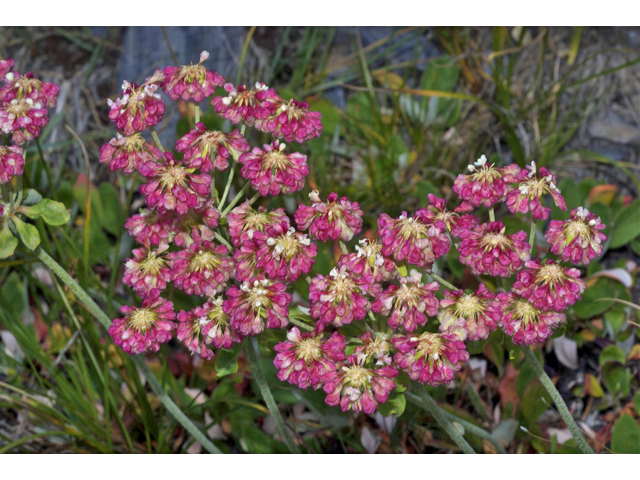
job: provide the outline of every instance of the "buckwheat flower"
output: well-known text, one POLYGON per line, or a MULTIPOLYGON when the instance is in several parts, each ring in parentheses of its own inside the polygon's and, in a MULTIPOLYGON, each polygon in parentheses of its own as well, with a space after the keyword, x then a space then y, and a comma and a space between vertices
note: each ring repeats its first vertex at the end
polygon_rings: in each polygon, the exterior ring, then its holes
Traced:
POLYGON ((165 252, 170 248, 165 242, 156 248, 145 246, 132 250, 134 258, 126 260, 123 282, 128 285, 142 297, 144 298, 152 296, 157 297, 161 292, 165 290, 167 284, 170 280, 172 264, 171 260, 166 258, 165 252))
POLYGON ((14 66, 14 60, 12 59, 0 59, 0 78, 5 79, 5 77, 11 70, 14 66))
POLYGON ((192 243, 189 247, 170 253, 169 257, 173 262, 173 268, 171 274, 171 279, 176 287, 191 295, 213 295, 221 285, 234 275, 234 263, 229 254, 228 248, 224 245, 216 245, 208 240, 201 243, 192 243))
POLYGON ((261 131, 272 134, 276 137, 283 138, 289 142, 294 141, 302 143, 310 139, 319 137, 322 131, 321 116, 320 112, 309 111, 309 104, 292 99, 288 101, 283 100, 278 97, 278 99, 270 98, 261 104, 261 110, 267 109, 267 113, 261 112, 260 118, 256 118, 255 127, 261 131))
POLYGON ((225 292, 228 299, 223 302, 223 311, 229 315, 231 327, 243 336, 260 334, 265 328, 282 328, 288 325, 288 307, 293 297, 288 293, 284 284, 265 279, 245 281, 239 288, 232 286, 225 292))
POLYGON ((172 229, 173 223, 169 217, 165 214, 155 211, 144 209, 140 214, 136 214, 126 220, 125 227, 131 236, 135 238, 136 242, 143 245, 158 245, 161 243, 169 243, 173 236, 172 229))
POLYGON ((148 162, 140 169, 141 174, 147 178, 147 182, 140 187, 140 193, 146 196, 147 205, 152 209, 163 210, 174 210, 179 214, 184 215, 191 208, 201 208, 210 193, 211 176, 204 174, 194 174, 192 169, 187 168, 176 161, 170 153, 164 152, 165 163, 148 162))
POLYGON ((553 310, 561 312, 578 301, 586 288, 586 284, 580 277, 580 270, 573 268, 566 268, 549 259, 542 263, 536 259, 525 263, 525 269, 518 272, 516 281, 512 287, 513 292, 529 300, 534 308, 544 311, 553 310))
POLYGON ((396 264, 381 254, 382 245, 375 240, 370 240, 363 238, 355 248, 356 252, 347 254, 340 257, 337 264, 338 268, 344 266, 356 276, 369 277, 372 283, 390 280, 393 276, 397 269, 396 264))
POLYGON ((508 277, 522 268, 525 262, 530 259, 530 245, 526 242, 527 234, 523 231, 510 235, 505 234, 505 227, 501 221, 485 223, 477 226, 470 232, 469 236, 461 240, 459 247, 460 259, 461 263, 469 266, 474 275, 489 274, 493 276, 508 277))
POLYGON ((208 51, 203 51, 200 56, 200 60, 198 64, 178 67, 172 66, 165 67, 163 71, 165 77, 162 86, 163 90, 169 95, 172 100, 176 100, 180 98, 185 101, 192 100, 197 103, 214 94, 216 87, 224 85, 224 78, 216 72, 206 69, 202 64, 209 56, 208 51))
POLYGON ((215 96, 211 103, 217 115, 229 120, 235 125, 241 123, 252 126, 258 117, 268 118, 276 112, 278 105, 273 102, 264 102, 269 98, 275 100, 281 100, 274 90, 269 88, 264 83, 256 82, 254 89, 249 89, 244 85, 240 85, 236 88, 230 83, 225 84, 224 88, 229 94, 225 97, 215 96))
POLYGON ((301 333, 297 327, 293 327, 287 334, 287 341, 278 343, 273 349, 277 353, 273 362, 278 371, 277 378, 304 389, 311 387, 316 390, 322 386, 321 377, 325 374, 336 370, 336 362, 345 361, 345 351, 346 345, 344 337, 335 331, 328 340, 324 340, 322 334, 318 335, 310 332, 301 333))
POLYGON ((355 348, 354 353, 360 365, 364 365, 370 362, 375 362, 375 366, 382 366, 389 365, 393 362, 390 353, 391 342, 390 344, 388 336, 386 333, 368 331, 358 337, 363 344, 355 348))
POLYGON ((452 211, 446 209, 446 200, 439 198, 433 194, 428 194, 428 198, 430 203, 426 208, 421 209, 416 212, 416 217, 423 217, 423 223, 434 223, 439 220, 443 222, 452 236, 460 238, 465 238, 473 227, 479 223, 478 218, 474 215, 470 214, 475 208, 465 202, 463 202, 452 211))
POLYGON ((562 210, 567 211, 566 203, 560 191, 556 185, 557 177, 553 175, 544 167, 539 168, 539 177, 536 167, 536 163, 532 162, 528 169, 521 169, 517 179, 521 182, 518 187, 513 189, 507 193, 506 203, 510 212, 515 213, 525 213, 531 210, 533 218, 542 220, 546 220, 549 216, 551 209, 542 205, 541 197, 547 193, 551 195, 556 205, 562 210))
MULTIPOLYGON (((185 317, 190 321, 198 323, 199 332, 207 345, 213 344, 214 348, 221 348, 228 349, 232 347, 234 343, 241 343, 242 337, 230 327, 228 315, 223 310, 223 297, 215 297, 209 299, 206 303, 201 306, 196 307, 190 311, 185 313, 185 317)), ((180 336, 180 325, 178 325, 178 336, 180 336)), ((193 325, 192 330, 197 328, 193 325)), ((180 321, 180 314, 178 318, 180 321)))
POLYGON ((339 327, 364 318, 371 307, 369 300, 364 296, 368 293, 374 295, 380 291, 380 286, 363 277, 354 277, 344 266, 339 269, 335 268, 326 277, 320 274, 313 278, 309 287, 309 296, 311 316, 317 320, 317 330, 321 331, 330 324, 339 327))
POLYGON ((289 223, 289 220, 284 209, 280 208, 270 211, 261 206, 256 210, 251 207, 247 199, 243 204, 233 209, 229 214, 227 218, 229 228, 228 231, 233 245, 238 246, 247 240, 253 239, 254 233, 258 231, 262 232, 268 226, 283 222, 289 223))
POLYGON ((504 198, 509 189, 508 184, 517 182, 517 175, 519 171, 519 167, 515 164, 502 168, 495 168, 494 164, 489 164, 486 157, 483 154, 474 164, 468 166, 470 173, 467 175, 460 174, 454 182, 453 191, 457 193, 461 199, 468 202, 474 207, 481 205, 490 208, 504 198))
POLYGON ((488 338, 489 334, 497 328, 501 318, 501 310, 493 301, 496 297, 481 283, 475 293, 466 293, 462 290, 443 290, 444 297, 440 302, 440 309, 438 313, 438 318, 440 322, 440 332, 448 334, 456 333, 462 340, 474 341, 488 338))
POLYGON ((215 236, 214 230, 218 225, 221 216, 220 211, 213 207, 213 198, 208 198, 201 207, 197 208, 191 209, 184 215, 175 216, 172 226, 172 231, 175 235, 172 241, 178 246, 183 247, 187 247, 195 242, 200 243, 203 241, 212 241, 215 236))
POLYGON ((456 334, 435 334, 426 332, 418 336, 398 336, 391 341, 398 352, 394 357, 395 364, 407 373, 412 380, 433 386, 448 384, 453 380, 455 373, 461 369, 462 364, 470 359, 464 343, 456 334))
POLYGON ((397 262, 405 261, 410 264, 416 265, 420 267, 431 264, 438 258, 448 253, 450 246, 450 240, 446 234, 446 226, 440 219, 433 224, 425 223, 425 216, 407 217, 407 213, 403 212, 401 216, 393 220, 389 215, 382 213, 378 220, 378 235, 381 239, 383 246, 381 252, 384 256, 392 258, 397 262))
POLYGON ((502 314, 501 327, 506 335, 512 336, 512 342, 517 345, 533 345, 544 342, 553 332, 553 328, 566 321, 566 316, 562 313, 551 311, 543 312, 536 308, 527 300, 512 293, 499 292, 496 297, 496 304, 502 309, 502 314))
POLYGON ((343 412, 350 410, 370 414, 374 412, 379 404, 386 402, 392 390, 396 387, 394 379, 398 374, 397 370, 390 366, 385 366, 375 369, 360 365, 355 355, 347 357, 347 363, 338 370, 324 375, 321 380, 324 385, 323 389, 327 395, 325 402, 332 407, 339 404, 343 412))
POLYGON ((393 284, 377 296, 372 305, 372 311, 389 317, 388 324, 394 329, 402 327, 409 332, 413 332, 419 326, 425 325, 427 321, 427 315, 435 317, 438 313, 439 302, 433 293, 439 290, 439 285, 436 281, 426 285, 420 281, 423 275, 412 269, 410 277, 399 277, 400 285, 393 284))
POLYGON ((254 232, 254 241, 259 247, 256 253, 257 262, 256 267, 264 270, 265 275, 274 280, 280 280, 286 282, 295 282, 300 276, 309 272, 315 262, 315 257, 317 253, 317 246, 311 242, 307 235, 296 232, 294 228, 289 226, 288 222, 281 222, 265 228, 264 232, 254 232))
POLYGON ((136 132, 144 132, 148 127, 157 125, 162 119, 165 109, 165 103, 156 92, 158 88, 158 84, 146 83, 141 86, 129 82, 125 80, 122 85, 122 96, 118 98, 115 102, 110 99, 107 101, 110 108, 109 118, 116 126, 120 130, 124 131, 124 135, 131 135, 136 132))
POLYGON ((41 103, 35 102, 30 98, 24 98, 19 100, 14 98, 8 104, 4 105, 0 108, 0 130, 7 135, 11 134, 11 141, 15 144, 21 144, 26 141, 33 140, 39 136, 42 128, 47 125, 49 120, 47 116, 47 109, 43 107, 41 103))
POLYGON ((242 154, 238 160, 242 165, 241 173, 244 178, 250 180, 253 188, 263 196, 270 195, 289 194, 301 189, 305 183, 304 179, 309 173, 306 156, 297 152, 284 154, 285 145, 276 140, 270 144, 263 145, 264 150, 256 147, 250 152, 242 154))
POLYGON ((184 153, 183 162, 190 168, 198 168, 205 173, 215 169, 222 171, 226 170, 228 166, 228 162, 230 153, 237 158, 241 153, 250 151, 250 147, 248 142, 236 128, 230 133, 225 133, 218 131, 207 131, 206 127, 204 123, 198 122, 195 128, 176 141, 176 151, 184 153))
POLYGON ((603 253, 602 243, 608 239, 601 231, 606 227, 596 215, 582 207, 571 210, 571 218, 565 221, 551 220, 545 237, 550 245, 552 253, 561 256, 562 261, 569 261, 574 264, 587 264, 603 253))
POLYGON ((252 279, 261 279, 265 278, 264 270, 257 267, 258 260, 257 253, 260 246, 256 241, 247 239, 234 249, 233 257, 236 267, 235 276, 236 280, 243 282, 252 279))
POLYGON ((177 315, 178 324, 177 322, 176 337, 194 354, 198 354, 202 359, 207 360, 213 358, 213 352, 206 343, 207 337, 203 333, 199 318, 192 311, 180 311, 177 315))
POLYGON ((12 146, 0 146, 0 184, 5 184, 11 181, 14 176, 19 176, 23 174, 23 169, 24 161, 22 148, 13 144, 12 146))
POLYGON ((132 135, 124 137, 119 134, 101 147, 99 159, 100 163, 108 163, 112 171, 122 169, 125 174, 130 174, 139 169, 147 162, 163 162, 163 153, 153 146, 147 143, 139 133, 135 133, 132 135))
POLYGON ((48 107, 51 108, 56 106, 59 89, 58 85, 53 83, 45 82, 35 78, 33 72, 28 72, 22 75, 14 71, 3 75, 6 84, 0 90, 0 103, 4 106, 15 100, 24 100, 28 99, 34 104, 40 104, 44 108, 48 107))
POLYGON ((176 316, 174 311, 172 302, 167 301, 160 297, 144 299, 141 307, 122 306, 121 311, 125 316, 114 320, 108 331, 115 344, 119 346, 126 352, 132 354, 137 354, 149 351, 157 352, 160 348, 160 344, 168 342, 172 337, 172 333, 175 327, 174 320, 176 316))
POLYGON ((350 202, 346 196, 338 200, 337 193, 331 193, 328 197, 327 202, 322 202, 316 189, 308 195, 312 202, 311 206, 299 205, 294 217, 299 229, 303 231, 308 229, 311 238, 326 242, 329 237, 335 241, 339 239, 346 242, 361 231, 363 222, 362 218, 363 212, 357 202, 350 202))

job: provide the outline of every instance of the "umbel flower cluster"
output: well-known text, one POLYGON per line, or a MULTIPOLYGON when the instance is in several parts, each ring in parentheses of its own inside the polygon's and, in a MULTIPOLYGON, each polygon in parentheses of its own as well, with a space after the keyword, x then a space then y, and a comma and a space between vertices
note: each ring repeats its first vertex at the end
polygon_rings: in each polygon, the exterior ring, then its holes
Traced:
POLYGON ((111 103, 110 117, 120 133, 103 147, 100 161, 127 173, 138 172, 145 180, 140 189, 148 207, 127 220, 126 226, 139 245, 125 265, 124 282, 141 297, 141 306, 126 306, 108 331, 115 342, 132 355, 157 350, 175 335, 192 353, 211 360, 218 349, 228 349, 271 328, 281 332, 281 341, 274 346, 278 379, 305 389, 324 390, 327 404, 346 410, 374 412, 402 382, 413 381, 434 386, 451 383, 469 357, 465 342, 485 339, 498 328, 516 345, 543 343, 566 318, 563 311, 577 301, 586 287, 578 270, 562 263, 587 264, 602 253, 605 237, 600 219, 582 207, 571 211, 568 221, 550 220, 545 236, 551 250, 547 258, 532 257, 535 229, 529 239, 525 231, 510 232, 493 214, 499 208, 543 224, 550 217, 549 201, 564 211, 567 207, 553 175, 533 163, 525 169, 512 165, 500 168, 482 156, 452 186, 460 201, 456 207, 431 194, 427 206, 394 218, 382 212, 377 221, 377 235, 356 238, 363 230, 363 214, 359 204, 335 193, 310 192, 308 204, 298 205, 296 212, 254 206, 261 197, 288 194, 302 189, 309 171, 306 156, 293 150, 289 142, 301 143, 321 135, 320 113, 310 111, 307 103, 282 98, 265 84, 233 85, 202 65, 208 56, 204 51, 197 65, 160 69, 141 86, 124 81, 121 97, 111 103), (160 91, 174 100, 210 101, 215 113, 241 128, 229 132, 211 131, 201 122, 175 143, 175 155, 145 140, 141 133, 161 122, 165 107, 160 91), (453 249, 478 282, 474 290, 457 289, 434 273, 434 264, 453 249), (310 276, 318 250, 317 242, 339 243, 343 253, 330 271, 310 276), (169 286, 200 299, 198 308, 176 311, 166 292, 169 286), (273 135, 271 143, 252 147, 243 135, 247 126, 273 135), (227 204, 229 186, 236 170, 246 181, 246 186, 227 204), (227 186, 221 194, 211 181, 214 170, 229 171, 227 186), (308 282, 308 300, 293 303, 293 283, 308 282), (510 289, 494 291, 497 277, 512 283, 510 289), (246 200, 242 194, 250 187, 256 192, 246 200), (214 96, 217 86, 226 94, 214 96))

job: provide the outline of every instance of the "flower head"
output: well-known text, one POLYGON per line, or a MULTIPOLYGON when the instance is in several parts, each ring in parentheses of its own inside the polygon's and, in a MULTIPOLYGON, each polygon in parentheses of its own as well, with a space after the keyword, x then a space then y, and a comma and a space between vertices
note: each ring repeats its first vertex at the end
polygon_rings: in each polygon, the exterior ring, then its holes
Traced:
POLYGON ((356 355, 351 355, 347 360, 346 364, 336 371, 325 374, 322 378, 324 385, 323 389, 327 394, 325 401, 328 405, 335 406, 340 405, 342 411, 352 410, 369 414, 375 411, 379 403, 385 403, 396 385, 393 379, 398 375, 398 371, 390 366, 384 366, 376 369, 363 366, 358 361, 356 355))
POLYGON ((383 292, 378 294, 372 305, 372 310, 385 316, 389 316, 388 323, 394 330, 401 326, 410 333, 420 326, 425 325, 427 321, 427 316, 437 316, 439 303, 433 292, 439 291, 439 285, 436 281, 426 285, 421 282, 421 274, 412 269, 410 277, 399 277, 400 285, 391 285, 383 292))
POLYGON ((292 99, 288 101, 278 98, 271 97, 261 104, 262 114, 256 119, 255 126, 258 130, 272 134, 276 137, 284 138, 287 142, 295 141, 301 143, 311 139, 319 137, 322 131, 321 115, 319 112, 309 111, 309 104, 292 99))
POLYGON ((461 290, 443 291, 444 297, 440 302, 440 310, 437 315, 440 322, 440 333, 455 333, 463 340, 475 341, 488 338, 490 332, 496 329, 501 319, 501 311, 492 301, 496 297, 481 283, 475 293, 466 293, 461 290))
POLYGON ((269 88, 263 83, 258 82, 253 89, 249 89, 244 85, 240 85, 236 88, 230 83, 225 84, 224 88, 229 94, 225 97, 215 96, 211 102, 217 115, 229 120, 236 125, 242 122, 249 126, 254 125, 257 118, 267 118, 276 112, 277 104, 273 102, 265 102, 268 99, 280 100, 280 97, 276 94, 274 90, 269 88))
POLYGON ((18 99, 14 98, 5 105, 3 102, 0 108, 0 131, 7 135, 11 134, 11 141, 16 144, 20 144, 38 137, 43 127, 48 124, 47 110, 41 103, 35 102, 30 98, 26 98, 18 99))
POLYGON ((160 344, 168 342, 171 338, 175 326, 174 322, 175 316, 172 303, 160 297, 151 297, 143 300, 142 307, 135 307, 123 306, 120 311, 126 316, 114 320, 108 331, 115 344, 121 346, 126 353, 137 354, 147 351, 157 352, 160 348, 160 344))
POLYGON ((416 217, 423 216, 425 223, 434 223, 440 220, 444 223, 447 229, 453 237, 465 238, 473 227, 478 224, 479 220, 475 215, 469 214, 475 209, 464 201, 452 211, 446 209, 446 200, 439 198, 433 194, 428 194, 430 205, 416 212, 416 217))
POLYGON ((294 217, 299 229, 303 231, 308 229, 311 238, 326 242, 328 238, 336 240, 348 241, 362 230, 362 211, 358 202, 350 202, 346 196, 338 200, 337 193, 330 193, 327 202, 322 202, 316 190, 308 194, 312 202, 311 206, 299 205, 294 217))
POLYGON ((469 235, 460 242, 459 250, 461 263, 470 266, 472 273, 476 275, 491 274, 492 276, 509 277, 523 266, 525 261, 530 260, 530 246, 526 240, 527 236, 524 230, 512 235, 505 234, 505 227, 502 222, 498 221, 483 224, 476 226, 469 235))
MULTIPOLYGON (((43 82, 35 77, 31 71, 21 75, 16 71, 8 73, 1 74, 5 81, 5 86, 0 89, 0 104, 3 106, 7 105, 15 99, 19 101, 28 99, 34 104, 40 104, 44 108, 48 107, 51 108, 56 106, 59 89, 58 85, 53 83, 43 82)), ((0 62, 0 71, 6 68, 10 63, 0 62)), ((9 60, 12 67, 13 65, 13 60, 9 60)))
POLYGON ((164 80, 162 83, 163 90, 174 100, 181 98, 186 101, 192 100, 197 103, 214 94, 216 87, 224 85, 224 78, 216 72, 206 69, 202 64, 209 56, 208 52, 202 51, 199 64, 178 67, 172 66, 165 67, 163 71, 164 75, 164 80))
POLYGON ((580 270, 573 268, 565 268, 554 261, 548 259, 543 263, 536 259, 525 263, 526 268, 518 272, 516 281, 512 287, 513 292, 529 300, 534 308, 544 311, 553 310, 561 312, 578 301, 586 288, 586 284, 580 277, 580 270))
POLYGON ((11 181, 14 176, 19 176, 23 174, 24 161, 22 148, 16 145, 11 146, 0 146, 0 184, 5 184, 11 181))
POLYGON ((587 264, 603 253, 602 243, 608 239, 601 231, 606 227, 597 216, 583 207, 579 207, 571 211, 571 218, 565 221, 551 220, 545 237, 550 245, 552 253, 561 256, 562 261, 569 261, 574 264, 587 264))
POLYGON ((231 211, 227 217, 231 241, 234 246, 239 246, 245 241, 253 239, 254 233, 258 231, 263 231, 268 226, 283 222, 289 223, 289 220, 284 209, 280 208, 270 211, 261 206, 256 210, 252 209, 248 200, 231 211))
POLYGON ((284 154, 285 145, 276 140, 270 144, 263 145, 264 150, 256 147, 250 152, 242 154, 238 160, 243 166, 241 170, 242 176, 251 181, 252 187, 263 196, 270 195, 289 194, 301 189, 304 185, 304 179, 309 173, 306 156, 297 152, 284 154))
POLYGON ((184 153, 183 162, 190 168, 200 168, 205 173, 215 169, 222 171, 226 170, 228 166, 229 155, 230 153, 236 158, 241 152, 247 152, 251 149, 248 142, 236 128, 230 133, 225 133, 218 131, 207 131, 206 127, 202 122, 198 122, 195 128, 176 141, 176 151, 184 153))
POLYGON ((321 377, 325 374, 336 370, 336 362, 344 361, 346 344, 344 337, 335 331, 328 340, 324 340, 323 335, 317 335, 311 332, 301 333, 297 327, 293 327, 287 334, 287 341, 279 343, 274 347, 276 354, 274 361, 275 367, 279 370, 277 375, 279 380, 286 381, 303 389, 311 387, 315 390, 322 386, 321 377))
POLYGON ((436 386, 443 384, 448 384, 453 380, 455 373, 461 369, 462 364, 469 359, 469 354, 466 350, 465 345, 456 334, 435 334, 426 332, 418 336, 398 336, 391 341, 398 352, 394 357, 395 364, 408 373, 410 378, 421 383, 436 386))
POLYGON ((145 246, 133 250, 133 258, 126 261, 123 282, 128 285, 142 297, 156 296, 166 289, 167 284, 170 280, 172 264, 171 260, 166 258, 165 252, 169 248, 167 244, 163 243, 158 248, 154 248, 145 246))
POLYGON ((201 207, 190 209, 185 215, 177 215, 173 216, 173 224, 172 231, 175 235, 172 241, 178 246, 188 247, 193 242, 199 243, 203 241, 212 241, 215 236, 213 229, 217 227, 221 215, 219 211, 213 207, 213 199, 209 198, 201 207))
POLYGON ((381 254, 382 245, 373 240, 369 240, 365 238, 360 240, 358 245, 355 246, 356 252, 343 255, 338 260, 338 268, 344 266, 356 276, 370 278, 372 282, 381 282, 386 280, 390 280, 396 271, 396 264, 381 254))
POLYGON ((230 326, 244 336, 260 334, 265 328, 282 328, 288 325, 288 308, 293 296, 286 292, 286 286, 281 283, 277 283, 267 279, 244 281, 240 288, 233 286, 226 291, 227 300, 223 303, 223 311, 230 316, 230 326))
POLYGON ((450 241, 446 234, 445 223, 439 220, 431 224, 424 222, 428 219, 424 216, 408 217, 404 211, 401 216, 394 220, 389 215, 382 213, 378 220, 378 235, 381 239, 383 246, 381 252, 384 256, 393 258, 397 262, 405 261, 410 264, 416 265, 420 267, 431 264, 438 258, 448 253, 450 246, 450 241))
POLYGON ((565 201, 556 185, 557 177, 551 174, 545 167, 541 167, 538 172, 536 168, 536 163, 533 161, 528 169, 521 169, 518 175, 518 179, 520 183, 518 187, 513 189, 507 193, 506 203, 510 212, 515 213, 525 213, 531 210, 533 218, 542 220, 546 220, 549 216, 551 209, 542 205, 541 197, 547 193, 551 195, 556 205, 562 210, 568 210, 565 201))
POLYGON ((169 257, 173 262, 173 268, 171 272, 171 276, 175 286, 190 295, 214 295, 218 288, 234 275, 234 263, 226 246, 222 245, 216 245, 208 240, 201 243, 191 243, 188 248, 170 253, 169 257))
POLYGON ((11 70, 14 66, 14 60, 12 59, 3 59, 1 60, 0 61, 0 78, 5 78, 5 77, 11 70))
POLYGON ((138 213, 127 219, 125 226, 131 236, 135 238, 137 243, 144 245, 158 245, 163 242, 168 243, 173 235, 172 230, 173 221, 167 214, 152 210, 145 209, 138 213))
POLYGON ((544 342, 553 332, 553 328, 566 321, 566 315, 553 311, 543 312, 536 308, 527 300, 512 293, 499 292, 496 298, 496 304, 501 309, 502 313, 501 327, 506 334, 512 337, 512 342, 517 345, 533 345, 544 342))
POLYGON ((368 331, 358 337, 363 344, 355 348, 354 353, 360 365, 375 362, 375 366, 382 366, 389 365, 393 362, 390 353, 390 349, 391 345, 388 334, 384 333, 368 331))
POLYGON ((501 201, 507 193, 508 189, 508 183, 513 183, 517 181, 518 166, 514 164, 503 168, 495 168, 494 164, 489 164, 486 157, 483 154, 474 164, 468 166, 470 173, 467 175, 460 174, 454 182, 453 190, 459 195, 461 199, 470 203, 474 208, 481 204, 488 208, 501 201))
POLYGON ((187 312, 180 312, 177 319, 185 325, 178 324, 178 338, 184 342, 189 341, 191 345, 197 347, 190 350, 197 351, 197 348, 204 350, 204 344, 208 345, 212 345, 216 348, 230 349, 234 343, 241 343, 242 337, 230 327, 228 315, 223 310, 223 297, 212 297, 206 303, 187 312))
POLYGON ((165 109, 165 103, 156 92, 158 88, 158 84, 146 83, 141 86, 131 83, 125 80, 122 85, 122 96, 114 101, 108 98, 108 103, 110 107, 109 118, 116 126, 119 130, 123 131, 125 135, 131 135, 136 132, 144 132, 148 127, 157 125, 162 119, 165 109))
POLYGON ((135 133, 129 136, 124 137, 119 134, 101 147, 99 159, 100 163, 109 163, 110 169, 114 171, 121 168, 125 174, 130 174, 141 168, 147 162, 163 162, 163 155, 161 151, 146 142, 139 133, 135 133))

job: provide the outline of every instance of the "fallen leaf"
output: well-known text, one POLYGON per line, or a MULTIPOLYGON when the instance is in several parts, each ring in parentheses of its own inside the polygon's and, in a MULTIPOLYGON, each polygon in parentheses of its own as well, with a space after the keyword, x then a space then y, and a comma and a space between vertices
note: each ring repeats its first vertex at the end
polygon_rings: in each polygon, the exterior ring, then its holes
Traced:
POLYGON ((574 370, 578 368, 578 352, 577 343, 563 335, 563 336, 553 339, 553 347, 555 355, 562 364, 574 370))
POLYGON ((518 408, 520 402, 516 390, 516 381, 519 373, 515 368, 511 362, 507 366, 505 373, 498 387, 498 391, 500 394, 500 402, 503 407, 506 407, 509 403, 513 404, 514 409, 518 408))

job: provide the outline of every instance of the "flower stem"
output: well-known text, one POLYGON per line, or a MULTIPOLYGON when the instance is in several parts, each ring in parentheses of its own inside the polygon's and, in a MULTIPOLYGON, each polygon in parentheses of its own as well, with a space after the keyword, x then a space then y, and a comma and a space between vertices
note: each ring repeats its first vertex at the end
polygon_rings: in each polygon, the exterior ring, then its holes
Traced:
POLYGON ((221 235, 219 235, 221 234, 215 233, 215 238, 222 243, 228 248, 231 253, 234 249, 221 235))
POLYGON ((444 286, 450 289, 455 291, 460 289, 452 284, 445 280, 441 277, 433 272, 430 272, 429 275, 431 275, 433 278, 444 286))
POLYGON ((251 370, 254 379, 258 385, 262 396, 276 424, 276 428, 282 437, 290 452, 296 454, 301 453, 291 437, 267 383, 266 379, 261 369, 256 355, 258 350, 257 346, 257 342, 250 341, 245 351, 251 370))
POLYGON ((489 216, 490 222, 495 222, 495 215, 494 210, 492 207, 489 211, 489 216))
POLYGON ((533 253, 534 248, 534 244, 536 233, 536 226, 537 226, 535 221, 533 221, 531 225, 529 240, 530 248, 530 258, 533 253))
MULTIPOLYGON (((464 427, 465 431, 480 438, 488 440, 494 447, 499 454, 508 454, 495 437, 490 433, 483 429, 467 421, 460 418, 454 414, 438 407, 438 408, 450 421, 458 423, 464 427)), ((405 392, 405 395, 409 401, 420 407, 425 408, 425 406, 419 396, 409 392, 405 392)))
POLYGON ((54 188, 52 171, 50 165, 46 161, 44 157, 43 151, 38 137, 36 137, 35 141, 39 156, 42 164, 44 168, 48 183, 48 188, 51 193, 54 200, 57 200, 57 190, 58 189, 54 188))
MULTIPOLYGON (((142 356, 137 356, 131 355, 131 360, 145 377, 151 388, 166 408, 172 415, 205 449, 211 453, 220 454, 222 453, 192 422, 178 407, 164 390, 153 373, 148 367, 142 356)), ((103 326, 108 329, 112 322, 109 318, 94 301, 66 271, 66 270, 45 252, 41 247, 35 250, 35 254, 51 271, 57 275, 60 279, 76 296, 103 326)))
POLYGON ((198 104, 195 105, 194 116, 194 120, 196 124, 200 122, 200 108, 198 104))
POLYGON ((229 173, 224 191, 220 201, 218 209, 220 209, 223 205, 228 195, 233 178, 235 174, 235 165, 232 165, 231 169, 229 173))
POLYGON ((313 327, 295 318, 290 315, 288 318, 288 321, 293 324, 307 331, 313 331, 314 329, 313 327))
POLYGON ((442 409, 441 410, 426 389, 423 386, 422 388, 416 389, 419 394, 420 405, 433 416, 438 424, 449 436, 460 449, 466 454, 474 454, 476 453, 463 437, 463 433, 452 424, 447 417, 442 409))
POLYGON ((221 219, 225 217, 238 202, 240 199, 244 194, 245 190, 249 187, 250 183, 251 182, 247 182, 241 189, 221 214, 221 219))
POLYGON ((150 125, 149 129, 152 137, 156 146, 160 151, 164 153, 165 151, 156 132, 154 127, 150 125))
POLYGON ((522 348, 525 358, 534 371, 541 382, 557 406, 559 412, 566 424, 575 440, 578 447, 582 453, 591 454, 595 453, 588 444, 579 429, 560 394, 549 377, 544 370, 543 366, 539 362, 532 351, 529 346, 523 345, 522 348))
POLYGON ((341 250, 344 255, 346 255, 349 253, 348 248, 344 242, 342 241, 339 242, 341 250))

